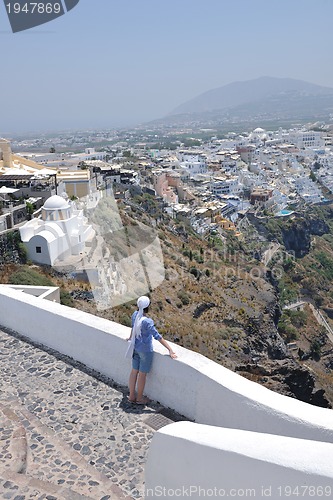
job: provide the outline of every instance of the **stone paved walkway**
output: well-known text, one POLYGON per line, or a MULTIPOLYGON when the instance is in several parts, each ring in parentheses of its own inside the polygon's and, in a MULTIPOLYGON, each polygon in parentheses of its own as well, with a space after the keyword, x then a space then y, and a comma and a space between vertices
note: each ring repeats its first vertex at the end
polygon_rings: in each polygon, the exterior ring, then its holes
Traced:
POLYGON ((136 498, 144 498, 144 467, 151 438, 156 429, 181 418, 157 403, 143 407, 127 403, 127 389, 116 385, 110 380, 72 360, 52 351, 29 343, 14 332, 0 331, 0 364, 1 368, 0 389, 0 498, 18 500, 32 499, 63 500, 89 499, 98 500, 136 498))

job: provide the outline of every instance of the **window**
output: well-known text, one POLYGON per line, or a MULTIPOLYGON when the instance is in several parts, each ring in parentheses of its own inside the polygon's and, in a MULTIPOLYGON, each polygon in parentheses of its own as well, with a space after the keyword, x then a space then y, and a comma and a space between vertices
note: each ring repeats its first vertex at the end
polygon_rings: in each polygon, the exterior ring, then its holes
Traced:
POLYGON ((36 246, 36 253, 37 253, 41 254, 42 252, 41 251, 41 247, 40 246, 36 246))

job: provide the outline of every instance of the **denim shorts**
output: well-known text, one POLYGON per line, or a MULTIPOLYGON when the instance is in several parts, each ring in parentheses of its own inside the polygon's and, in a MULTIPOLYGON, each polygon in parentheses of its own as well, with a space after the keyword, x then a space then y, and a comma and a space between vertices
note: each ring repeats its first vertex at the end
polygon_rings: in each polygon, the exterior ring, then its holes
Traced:
POLYGON ((141 372, 145 373, 149 373, 152 364, 153 358, 153 352, 139 352, 135 350, 134 351, 132 359, 132 368, 141 372))

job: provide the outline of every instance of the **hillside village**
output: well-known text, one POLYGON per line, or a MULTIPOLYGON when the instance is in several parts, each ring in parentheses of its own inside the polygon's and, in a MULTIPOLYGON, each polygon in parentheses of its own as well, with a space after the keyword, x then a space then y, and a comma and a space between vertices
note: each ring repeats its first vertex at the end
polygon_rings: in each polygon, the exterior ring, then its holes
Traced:
MULTIPOLYGON (((66 191, 68 197, 81 198, 112 186, 116 198, 128 199, 143 191, 156 197, 163 205, 163 209, 175 218, 188 221, 198 234, 206 234, 213 230, 226 229, 237 232, 237 226, 246 213, 285 216, 302 203, 315 204, 324 202, 333 185, 331 173, 332 157, 332 135, 328 126, 319 131, 317 127, 286 130, 268 131, 258 128, 249 133, 244 134, 227 133, 226 138, 220 139, 213 135, 207 140, 186 139, 193 146, 187 147, 180 141, 172 142, 171 148, 156 149, 159 134, 140 133, 140 139, 148 142, 134 142, 138 134, 126 134, 119 143, 113 133, 99 138, 103 146, 100 151, 88 146, 83 153, 57 152, 58 147, 67 150, 68 142, 58 143, 52 137, 49 152, 29 152, 22 150, 11 157, 5 154, 0 164, 1 174, 0 180, 3 192, 5 188, 19 190, 2 200, 5 210, 8 201, 30 198, 30 203, 39 208, 49 195, 66 191), (150 143, 155 135, 155 144, 150 143), (106 146, 108 140, 112 145, 106 146)), ((36 143, 32 141, 15 141, 12 147, 45 150, 45 145, 41 140, 36 143)), ((84 140, 80 137, 75 144, 72 137, 71 144, 77 148, 84 140)), ((98 137, 89 135, 85 141, 95 140, 98 146, 98 137)))
MULTIPOLYGON (((182 140, 177 141, 175 131, 155 134, 148 131, 78 135, 72 153, 74 137, 63 137, 61 143, 52 138, 35 141, 1 140, 0 181, 2 202, 1 229, 3 234, 19 230, 29 265, 36 269, 36 264, 54 280, 65 285, 76 307, 128 325, 133 302, 140 294, 151 292, 154 298, 153 311, 161 332, 176 342, 195 350, 277 391, 323 406, 333 405, 330 374, 331 350, 323 328, 314 318, 307 304, 292 313, 282 312, 283 307, 298 300, 305 286, 302 280, 294 277, 305 272, 299 257, 307 254, 313 246, 313 235, 317 242, 330 230, 317 208, 330 206, 332 183, 331 175, 333 158, 331 127, 317 124, 313 127, 272 131, 256 128, 248 133, 229 133, 220 138, 205 130, 203 138, 180 135, 182 140), (298 240, 291 240, 296 234, 301 224, 298 240), (295 329, 305 332, 296 336, 295 329), (133 277, 132 268, 139 269, 133 277)), ((330 302, 321 300, 323 294, 308 285, 307 299, 315 299, 330 324, 330 302)), ((3 283, 8 279, 8 273, 2 273, 3 283)))

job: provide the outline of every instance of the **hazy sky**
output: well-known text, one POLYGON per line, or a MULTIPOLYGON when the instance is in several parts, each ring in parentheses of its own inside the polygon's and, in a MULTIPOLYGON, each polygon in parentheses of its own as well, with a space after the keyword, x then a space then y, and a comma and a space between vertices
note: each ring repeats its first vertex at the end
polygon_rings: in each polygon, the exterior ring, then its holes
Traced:
POLYGON ((104 128, 120 125, 130 125, 161 117, 185 101, 203 92, 237 80, 246 80, 264 76, 289 77, 333 87, 332 49, 333 45, 333 0, 80 0, 79 4, 69 13, 47 24, 21 33, 12 34, 3 1, 0 5, 0 34, 1 52, 0 83, 2 98, 0 106, 0 135, 24 131, 69 129, 104 128))

